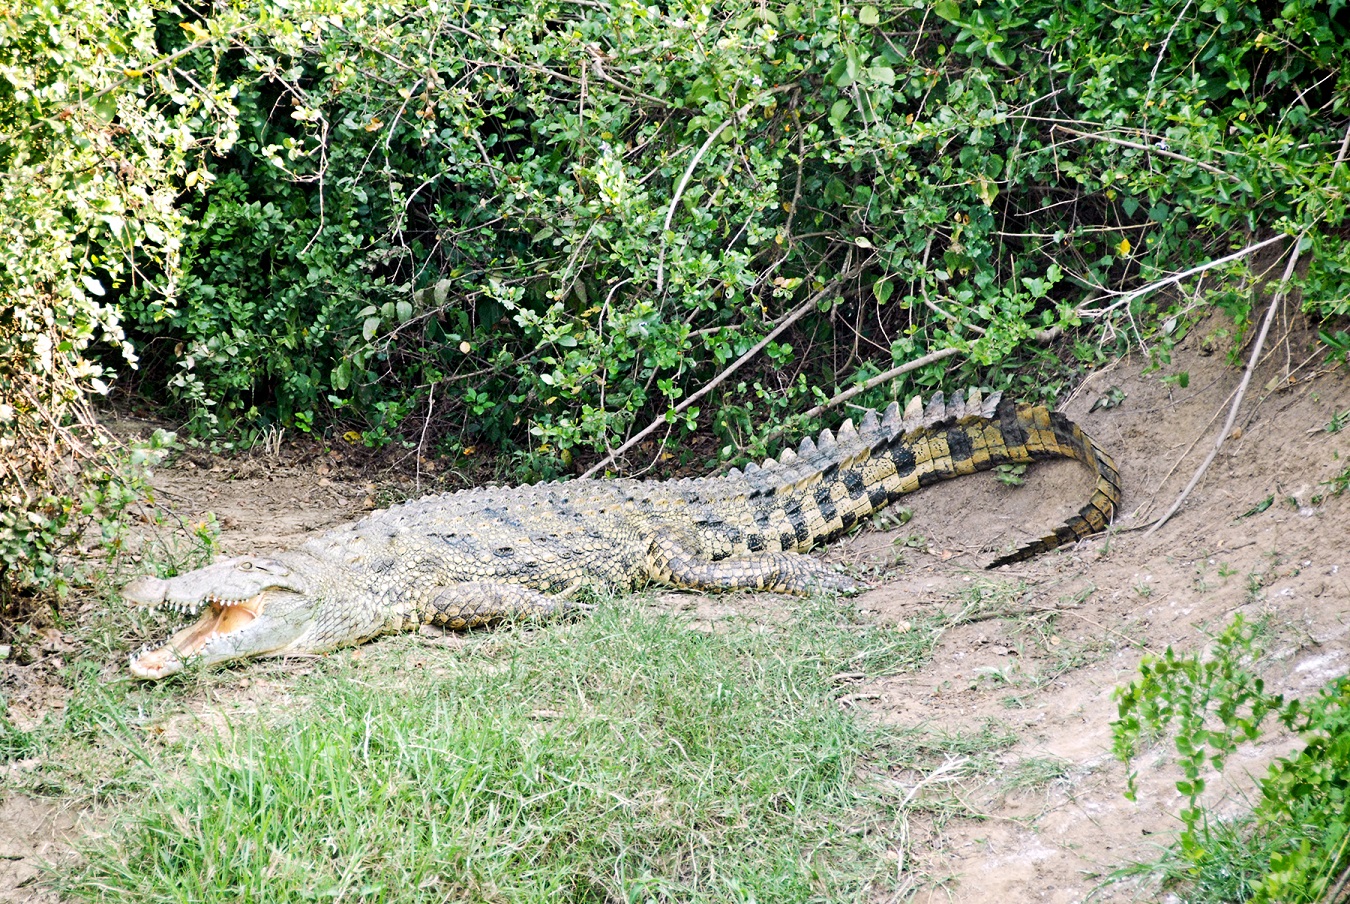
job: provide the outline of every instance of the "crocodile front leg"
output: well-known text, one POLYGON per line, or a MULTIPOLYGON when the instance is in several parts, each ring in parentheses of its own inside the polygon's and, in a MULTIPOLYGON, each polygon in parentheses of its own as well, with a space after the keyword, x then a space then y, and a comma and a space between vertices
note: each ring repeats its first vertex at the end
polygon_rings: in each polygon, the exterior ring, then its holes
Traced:
POLYGON ((738 556, 715 561, 691 550, 670 534, 660 534, 653 541, 649 550, 649 572, 655 580, 677 587, 708 591, 763 590, 803 595, 820 590, 852 593, 860 589, 855 582, 810 556, 793 552, 769 552, 738 556))
POLYGON ((505 620, 543 620, 585 607, 561 598, 549 595, 519 584, 484 581, 471 581, 434 589, 427 599, 404 613, 385 628, 390 632, 410 630, 420 624, 429 624, 454 630, 471 628, 505 620))

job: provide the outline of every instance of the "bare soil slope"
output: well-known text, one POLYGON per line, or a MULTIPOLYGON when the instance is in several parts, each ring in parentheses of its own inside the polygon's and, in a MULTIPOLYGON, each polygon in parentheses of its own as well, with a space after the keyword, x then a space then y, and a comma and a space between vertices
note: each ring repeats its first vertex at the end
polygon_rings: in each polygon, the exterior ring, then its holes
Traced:
MULTIPOLYGON (((826 555, 859 566, 874 584, 856 603, 874 619, 902 623, 937 607, 955 616, 930 666, 915 676, 852 683, 841 701, 882 722, 946 732, 985 730, 1011 737, 997 756, 1003 774, 975 778, 958 758, 937 778, 896 773, 897 788, 953 801, 946 817, 917 816, 907 828, 913 851, 897 868, 906 871, 918 902, 1133 900, 1139 890, 1119 884, 1094 892, 1103 870, 1148 855, 1176 829, 1175 772, 1144 761, 1138 803, 1123 799, 1124 768, 1109 756, 1112 689, 1130 680, 1142 655, 1167 648, 1197 649, 1236 612, 1269 617, 1280 647, 1267 665, 1267 684, 1297 694, 1309 693, 1350 665, 1350 493, 1338 494, 1350 466, 1350 432, 1326 429, 1350 408, 1350 377, 1320 367, 1306 332, 1288 333, 1260 365, 1232 436, 1178 515, 1155 534, 1139 529, 1165 511, 1212 447, 1240 375, 1204 328, 1195 329, 1163 373, 1146 373, 1143 361, 1124 361, 1092 376, 1063 407, 1118 461, 1128 495, 1116 531, 1019 566, 986 573, 980 566, 1011 541, 1055 524, 1085 501, 1090 481, 1073 462, 1034 466, 1024 487, 1006 487, 987 474, 940 484, 907 499, 915 517, 899 527, 861 532, 826 555), (1187 386, 1159 379, 1187 373, 1187 386), (1112 408, 1093 405, 1107 397, 1120 399, 1112 408)), ((239 462, 187 456, 155 478, 162 499, 190 528, 215 514, 226 553, 283 546, 393 500, 379 497, 373 481, 332 456, 303 458, 282 450, 239 462)), ((26 901, 34 858, 50 857, 76 823, 59 808, 0 795, 0 901, 26 901)), ((62 704, 52 665, 40 661, 3 672, 14 718, 33 719, 62 704)), ((1269 759, 1293 748, 1295 740, 1282 738, 1238 755, 1214 793, 1234 808, 1269 759)), ((656 604, 684 608, 709 621, 765 604, 762 598, 669 596, 656 604)), ((51 659, 59 665, 63 636, 56 632, 51 659)))

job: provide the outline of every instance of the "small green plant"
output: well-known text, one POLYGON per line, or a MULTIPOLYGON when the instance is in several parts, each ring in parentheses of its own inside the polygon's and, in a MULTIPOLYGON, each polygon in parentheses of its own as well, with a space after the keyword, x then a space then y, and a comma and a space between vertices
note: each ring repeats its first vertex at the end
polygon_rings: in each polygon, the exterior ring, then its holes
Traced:
POLYGON ((1328 480, 1321 483, 1320 485, 1330 487, 1328 493, 1323 496, 1328 495, 1333 497, 1342 495, 1350 486, 1350 465, 1348 465, 1337 474, 1328 480))
MULTIPOLYGON (((1350 678, 1337 678, 1308 700, 1289 700, 1267 691, 1253 664, 1261 657, 1260 639, 1266 627, 1238 616, 1214 640, 1208 659, 1196 654, 1179 656, 1169 647, 1163 655, 1144 657, 1137 680, 1116 692, 1119 717, 1113 724, 1114 752, 1123 762, 1130 762, 1143 742, 1171 733, 1183 777, 1175 785, 1188 801, 1179 814, 1183 827, 1176 843, 1155 870, 1173 877, 1184 876, 1204 901, 1244 900, 1306 904, 1322 900, 1332 883, 1350 863, 1350 678), (1308 741, 1301 752, 1276 760, 1260 783, 1259 796, 1250 817, 1234 822, 1217 820, 1201 802, 1208 776, 1220 770, 1239 745, 1260 739, 1266 719, 1272 716, 1308 741)), ((1137 775, 1130 771, 1126 795, 1133 800, 1137 775)))
POLYGON ((1262 500, 1238 517, 1239 519, 1253 516, 1264 512, 1270 508, 1274 502, 1274 495, 1272 494, 1262 500))
POLYGON ((887 530, 897 528, 908 523, 913 518, 913 508, 908 506, 893 505, 882 509, 872 515, 871 522, 873 529, 880 530, 887 530))
POLYGON ((1095 400, 1089 409, 1090 411, 1105 410, 1117 407, 1122 404, 1127 395, 1125 391, 1117 386, 1113 386, 1095 400))
POLYGON ((1068 777, 1070 771, 1071 763, 1065 760, 1053 757, 1029 757, 1019 761, 1006 771, 1002 777, 1003 787, 1008 790, 1037 790, 1045 788, 1068 777))
POLYGON ((1162 377, 1162 382, 1180 389, 1184 389, 1188 387, 1189 383, 1189 372, 1183 371, 1176 374, 1162 377))
POLYGON ((1018 487, 1025 485, 1025 474, 1028 467, 1024 462, 1020 464, 1005 464, 997 466, 993 472, 996 479, 1005 486, 1018 487))
POLYGON ((1347 362, 1347 358, 1350 354, 1350 334, 1343 330, 1338 330, 1333 333, 1325 330, 1319 331, 1319 336, 1329 349, 1328 358, 1330 362, 1343 364, 1347 362))

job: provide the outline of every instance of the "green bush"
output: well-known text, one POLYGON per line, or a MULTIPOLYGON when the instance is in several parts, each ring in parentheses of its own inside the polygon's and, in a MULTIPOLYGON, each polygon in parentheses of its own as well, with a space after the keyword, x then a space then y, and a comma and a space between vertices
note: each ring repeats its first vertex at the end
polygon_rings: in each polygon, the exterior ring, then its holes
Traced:
POLYGON ((1146 657, 1140 667, 1140 677, 1117 693, 1120 718, 1113 725, 1116 754, 1129 762, 1143 739, 1170 732, 1184 776, 1176 785, 1189 802, 1180 814, 1183 825, 1177 844, 1155 869, 1174 876, 1195 891, 1191 900, 1220 902, 1243 901, 1309 904, 1324 900, 1333 883, 1350 865, 1350 677, 1337 678, 1306 701, 1269 693, 1251 665, 1259 655, 1259 629, 1239 617, 1216 638, 1208 660, 1196 655, 1178 656, 1169 648, 1162 657, 1146 657), (1259 784, 1259 797, 1250 816, 1231 822, 1216 821, 1200 801, 1207 773, 1220 770, 1239 744, 1262 738, 1266 717, 1273 714, 1289 729, 1303 735, 1307 745, 1293 756, 1277 758, 1259 784))
POLYGON ((134 351, 124 336, 117 300, 122 289, 144 281, 147 268, 160 274, 164 289, 171 292, 183 219, 174 182, 199 143, 228 144, 228 131, 218 133, 161 96, 146 62, 157 59, 151 8, 120 3, 36 0, 0 13, 0 229, 6 238, 0 246, 0 616, 8 614, 10 600, 20 588, 62 591, 79 570, 58 554, 79 542, 91 542, 90 528, 100 527, 102 546, 116 548, 120 511, 141 496, 136 475, 147 451, 132 459, 97 426, 90 400, 106 392, 108 373, 90 359, 94 347, 108 348, 119 363, 135 363, 134 351))
MULTIPOLYGON (((1189 304, 1119 294, 1244 243, 1249 232, 1311 230, 1307 301, 1318 315, 1343 314, 1348 252, 1338 239, 1347 170, 1332 168, 1345 122, 1347 25, 1327 4, 1151 0, 1130 5, 939 1, 850 7, 740 1, 718 5, 397 3, 259 5, 240 15, 255 26, 182 56, 183 82, 228 86, 242 137, 227 154, 202 161, 178 302, 165 308, 148 285, 122 300, 151 370, 192 413, 199 432, 355 418, 372 444, 428 427, 472 442, 523 443, 528 430, 544 450, 605 449, 662 412, 679 433, 753 407, 751 434, 843 387, 937 348, 960 347, 961 358, 919 370, 871 399, 962 381, 1009 384, 1030 395, 1055 389, 1067 363, 1091 364, 1132 342, 1163 354, 1185 330, 1189 304), (673 408, 823 288, 818 307, 724 390, 676 417, 673 408), (1069 344, 1047 350, 1040 341, 1064 333, 1069 344)), ((1251 295, 1231 288, 1215 297, 1245 324, 1251 295)))

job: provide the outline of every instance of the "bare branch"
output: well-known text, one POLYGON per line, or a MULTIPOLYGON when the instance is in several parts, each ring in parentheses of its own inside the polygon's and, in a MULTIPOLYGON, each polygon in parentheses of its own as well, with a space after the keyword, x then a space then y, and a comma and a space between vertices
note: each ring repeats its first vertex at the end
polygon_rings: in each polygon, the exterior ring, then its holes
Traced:
MULTIPOLYGON (((960 353, 962 349, 954 347, 948 347, 930 353, 877 375, 858 385, 839 393, 824 403, 809 410, 802 415, 803 420, 814 418, 864 392, 904 374, 960 353)), ((785 430, 781 427, 765 436, 766 442, 782 434, 785 430)))
MULTIPOLYGON (((860 264, 831 281, 796 307, 776 328, 699 390, 691 395, 673 409, 671 413, 678 414, 706 395, 728 378, 745 363, 755 356, 790 326, 811 310, 824 298, 835 292, 841 284, 860 274, 863 268, 860 264)), ((667 419, 663 414, 613 452, 587 470, 581 477, 590 477, 666 423, 667 419)))
POLYGON ((1052 125, 1052 132, 1057 129, 1084 138, 1092 139, 1144 151, 1153 154, 1186 162, 1206 171, 1220 176, 1234 183, 1241 182, 1240 178, 1211 165, 1187 156, 1155 146, 1151 146, 1118 138, 1100 133, 1091 133, 1080 131, 1060 124, 1052 125))

